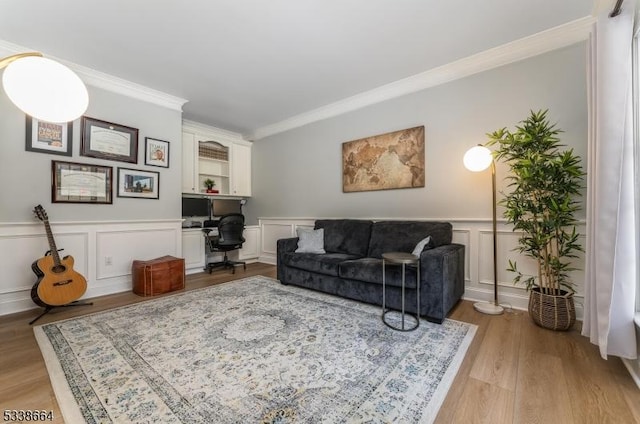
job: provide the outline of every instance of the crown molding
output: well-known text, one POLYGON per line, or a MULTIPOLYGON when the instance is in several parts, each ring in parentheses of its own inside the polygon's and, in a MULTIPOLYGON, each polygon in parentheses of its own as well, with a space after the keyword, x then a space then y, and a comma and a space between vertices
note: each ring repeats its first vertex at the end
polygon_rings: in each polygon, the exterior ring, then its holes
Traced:
MULTIPOLYGON (((181 112, 183 106, 188 100, 181 98, 138 84, 89 68, 49 55, 44 55, 48 58, 53 59, 63 64, 73 70, 86 84, 112 92, 125 96, 157 105, 181 112)), ((10 55, 27 51, 38 51, 26 47, 20 46, 0 39, 0 54, 5 55, 10 55)))
POLYGON ((243 142, 250 143, 243 138, 242 134, 215 127, 190 120, 183 119, 182 123, 184 132, 198 133, 213 137, 216 140, 228 141, 236 143, 243 142))
POLYGON ((247 139, 257 140, 315 122, 333 117, 385 101, 459 79, 571 45, 587 39, 595 21, 595 17, 588 16, 476 54, 391 83, 289 118, 279 122, 256 129, 247 139))

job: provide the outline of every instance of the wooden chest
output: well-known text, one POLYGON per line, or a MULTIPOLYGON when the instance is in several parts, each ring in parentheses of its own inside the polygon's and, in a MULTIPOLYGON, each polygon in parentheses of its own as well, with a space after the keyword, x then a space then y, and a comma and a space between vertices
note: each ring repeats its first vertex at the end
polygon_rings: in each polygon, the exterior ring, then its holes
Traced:
POLYGON ((147 261, 133 260, 132 267, 133 291, 136 295, 146 296, 152 296, 172 291, 184 289, 185 273, 185 266, 184 259, 170 256, 165 256, 147 261))

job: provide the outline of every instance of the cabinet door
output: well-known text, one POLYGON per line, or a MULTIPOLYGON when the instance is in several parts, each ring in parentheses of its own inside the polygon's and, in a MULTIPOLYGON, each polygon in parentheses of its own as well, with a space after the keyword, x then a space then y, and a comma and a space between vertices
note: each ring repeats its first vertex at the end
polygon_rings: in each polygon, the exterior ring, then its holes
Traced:
POLYGON ((251 146, 239 144, 234 144, 232 149, 232 183, 233 189, 231 194, 239 196, 251 196, 251 146))
POLYGON ((205 262, 205 245, 204 247, 205 240, 202 232, 197 230, 183 230, 182 235, 182 251, 185 262, 185 268, 188 269, 198 268, 203 269, 205 262))
POLYGON ((195 135, 191 133, 182 133, 182 192, 187 193, 194 193, 198 192, 198 183, 197 176, 198 172, 197 168, 195 135))
POLYGON ((242 247, 239 252, 239 260, 254 259, 259 256, 259 231, 260 231, 258 226, 246 226, 242 236, 246 239, 242 247))

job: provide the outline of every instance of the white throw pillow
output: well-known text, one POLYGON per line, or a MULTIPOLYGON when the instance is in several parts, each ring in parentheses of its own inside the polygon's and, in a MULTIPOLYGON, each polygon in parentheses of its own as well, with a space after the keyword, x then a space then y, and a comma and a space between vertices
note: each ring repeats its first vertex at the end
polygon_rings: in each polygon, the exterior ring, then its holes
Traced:
POLYGON ((298 246, 295 252, 298 253, 309 253, 322 254, 326 253, 324 249, 324 229, 317 229, 317 230, 302 228, 297 228, 298 242, 298 246))
POLYGON ((418 242, 413 251, 412 250, 412 254, 419 257, 424 249, 428 244, 430 241, 430 236, 427 236, 427 237, 418 242))

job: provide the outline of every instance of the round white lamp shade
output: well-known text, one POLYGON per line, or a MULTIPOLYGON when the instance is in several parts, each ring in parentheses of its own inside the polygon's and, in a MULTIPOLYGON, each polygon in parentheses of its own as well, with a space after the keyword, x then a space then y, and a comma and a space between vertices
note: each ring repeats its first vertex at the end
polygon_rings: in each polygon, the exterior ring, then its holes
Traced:
POLYGON ((471 171, 478 172, 482 171, 486 169, 492 164, 493 158, 491 151, 487 148, 483 146, 478 145, 471 148, 464 154, 463 161, 464 165, 467 169, 471 171))
POLYGON ((69 68, 55 61, 42 57, 30 56, 15 60, 8 65, 3 74, 3 84, 5 92, 13 103, 27 114, 40 120, 57 123, 69 122, 78 118, 86 111, 88 104, 88 92, 82 80, 69 68))

